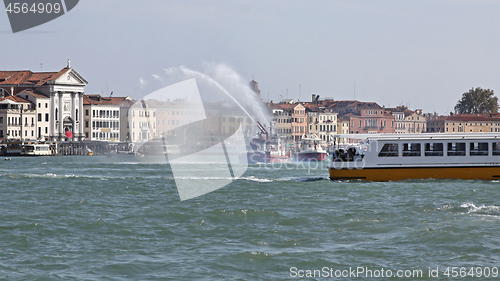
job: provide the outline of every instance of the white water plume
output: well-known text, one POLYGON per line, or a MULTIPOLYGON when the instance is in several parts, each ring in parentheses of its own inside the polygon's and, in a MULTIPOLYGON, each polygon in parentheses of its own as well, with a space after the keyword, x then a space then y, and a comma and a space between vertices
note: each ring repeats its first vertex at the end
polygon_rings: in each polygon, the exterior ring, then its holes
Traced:
POLYGON ((170 83, 192 78, 196 78, 202 99, 210 101, 214 99, 220 100, 221 95, 217 95, 217 91, 221 93, 233 102, 250 118, 255 122, 259 121, 264 124, 268 123, 270 117, 261 101, 253 90, 249 87, 248 82, 243 79, 239 74, 226 65, 222 64, 213 64, 205 63, 205 73, 188 68, 184 66, 176 67, 172 67, 165 69, 166 79, 170 83))
POLYGON ((165 69, 165 76, 153 75, 153 82, 164 84, 165 86, 145 96, 142 100, 135 103, 129 110, 129 123, 134 127, 137 122, 139 131, 131 133, 136 145, 134 149, 138 160, 153 163, 167 163, 167 155, 181 202, 214 191, 231 183, 242 176, 249 169, 247 156, 249 145, 247 141, 256 130, 257 120, 265 124, 269 121, 269 114, 259 97, 245 80, 234 71, 225 65, 205 64, 205 73, 182 66, 165 69), (202 172, 198 171, 194 172, 184 163, 195 163, 206 167, 202 172), (210 181, 192 178, 194 173, 197 177, 214 177, 218 179, 210 181), (148 113, 150 109, 154 110, 153 114, 148 113))

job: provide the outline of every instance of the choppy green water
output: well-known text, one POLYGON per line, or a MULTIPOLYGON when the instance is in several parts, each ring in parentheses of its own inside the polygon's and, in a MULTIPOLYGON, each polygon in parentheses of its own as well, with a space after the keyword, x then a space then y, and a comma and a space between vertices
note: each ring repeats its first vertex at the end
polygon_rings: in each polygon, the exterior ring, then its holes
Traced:
MULTIPOLYGON (((320 270, 325 267, 340 270, 359 267, 375 270, 423 270, 422 278, 404 278, 410 280, 448 280, 443 274, 446 267, 500 267, 500 183, 489 181, 441 181, 429 180, 381 183, 371 182, 334 182, 327 180, 327 169, 309 169, 299 166, 277 169, 254 166, 240 179, 220 190, 188 201, 180 202, 168 165, 137 163, 133 157, 52 157, 48 158, 15 158, 0 163, 0 278, 6 280, 291 280, 295 270, 320 270), (428 268, 439 268, 439 278, 428 278, 428 268)), ((379 279, 361 276, 342 278, 346 280, 379 279)), ((459 280, 480 280, 485 279, 468 276, 459 280)))

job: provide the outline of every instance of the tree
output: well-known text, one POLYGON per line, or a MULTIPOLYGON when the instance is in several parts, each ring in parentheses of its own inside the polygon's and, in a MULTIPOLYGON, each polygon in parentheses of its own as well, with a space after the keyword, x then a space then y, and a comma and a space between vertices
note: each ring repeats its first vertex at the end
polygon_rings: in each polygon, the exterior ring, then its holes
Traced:
POLYGON ((461 114, 462 113, 498 113, 498 98, 494 96, 493 90, 487 89, 483 89, 478 87, 474 88, 463 94, 461 99, 457 103, 455 107, 455 113, 461 114))

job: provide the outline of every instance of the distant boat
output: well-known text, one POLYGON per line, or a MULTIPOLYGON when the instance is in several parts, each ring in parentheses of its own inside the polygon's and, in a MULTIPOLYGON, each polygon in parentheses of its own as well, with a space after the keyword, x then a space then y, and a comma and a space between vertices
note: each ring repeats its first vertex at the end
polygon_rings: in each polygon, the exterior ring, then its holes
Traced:
POLYGON ((55 144, 51 143, 40 142, 36 140, 14 140, 12 141, 7 141, 6 148, 4 152, 6 156, 51 156, 56 154, 55 144))
POLYGON ((27 144, 23 145, 21 151, 20 155, 23 156, 50 156, 54 155, 53 151, 50 146, 51 145, 47 144, 34 143, 32 144, 27 144))
POLYGON ((299 145, 299 150, 293 154, 294 161, 324 161, 327 154, 327 151, 320 145, 321 139, 315 134, 304 134, 299 145))
POLYGON ((290 160, 290 153, 286 151, 281 139, 279 135, 272 133, 270 137, 268 132, 262 124, 257 120, 257 126, 260 131, 257 137, 253 138, 250 142, 251 150, 246 153, 246 155, 242 155, 242 157, 247 157, 248 164, 263 163, 277 163, 286 162, 290 160))

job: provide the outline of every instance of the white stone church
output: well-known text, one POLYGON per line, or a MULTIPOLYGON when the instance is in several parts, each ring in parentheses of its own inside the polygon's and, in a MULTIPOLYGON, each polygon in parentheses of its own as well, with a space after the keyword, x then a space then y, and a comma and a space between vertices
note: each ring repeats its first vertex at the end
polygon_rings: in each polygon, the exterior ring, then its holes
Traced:
POLYGON ((9 138, 21 136, 22 139, 32 139, 58 141, 80 141, 85 139, 83 117, 84 88, 88 83, 77 71, 72 68, 68 59, 67 66, 58 72, 33 72, 28 70, 20 71, 0 71, 0 121, 0 130, 9 138), (22 122, 28 118, 23 116, 34 110, 36 114, 34 125, 31 121, 22 122), (17 107, 19 116, 15 123, 11 122, 12 114, 17 107), (6 103, 1 102, 10 96, 14 96, 26 100, 10 99, 6 103), (30 106, 26 109, 26 101, 30 102, 30 106), (35 126, 35 132, 31 132, 35 126))

